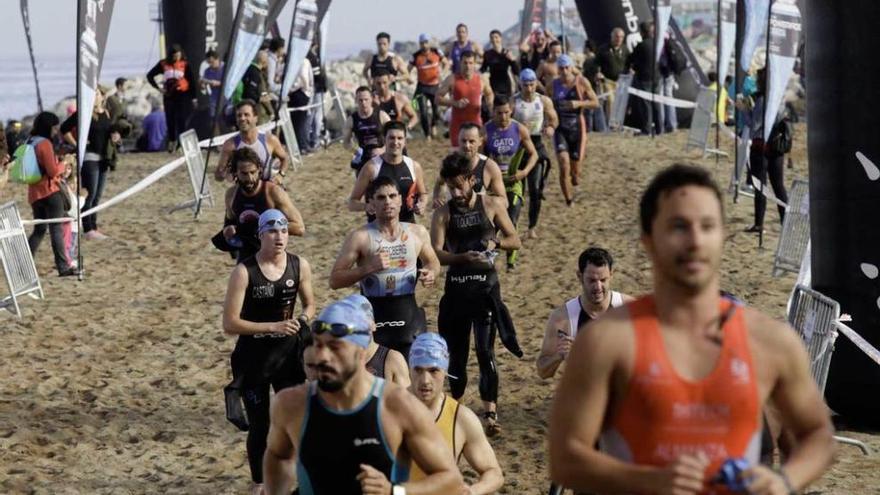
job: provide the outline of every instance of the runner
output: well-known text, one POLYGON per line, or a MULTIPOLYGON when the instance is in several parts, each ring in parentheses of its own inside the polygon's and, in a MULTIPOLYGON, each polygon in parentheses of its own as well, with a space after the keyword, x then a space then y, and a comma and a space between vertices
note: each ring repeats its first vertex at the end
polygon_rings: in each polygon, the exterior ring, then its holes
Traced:
POLYGON ((481 126, 483 122, 481 116, 482 96, 489 102, 493 101, 494 97, 490 86, 483 81, 480 74, 476 72, 475 52, 463 52, 460 57, 460 71, 450 74, 443 82, 438 90, 435 104, 452 107, 449 131, 452 148, 458 146, 459 129, 462 124, 470 122, 481 126))
POLYGON ((247 454, 254 486, 252 493, 261 493, 263 478, 262 463, 269 426, 270 384, 276 393, 305 381, 303 363, 300 358, 302 350, 299 332, 307 328, 316 311, 311 283, 311 268, 305 258, 287 252, 288 237, 286 216, 280 210, 269 209, 259 216, 260 249, 256 254, 237 265, 230 276, 223 311, 223 330, 226 335, 237 335, 238 339, 231 357, 233 381, 227 388, 227 408, 231 398, 238 407, 243 399, 246 419, 239 415, 233 419, 236 425, 247 430, 247 454), (302 310, 297 317, 295 310, 297 296, 301 302, 302 310))
POLYGON ((786 325, 756 310, 719 296, 719 272, 725 235, 721 192, 706 170, 693 166, 675 165, 657 174, 643 194, 640 205, 642 242, 653 264, 654 293, 611 311, 581 330, 572 348, 549 418, 551 478, 572 490, 609 493, 719 493, 713 479, 724 461, 743 457, 751 466, 740 474, 751 494, 798 494, 829 467, 835 448, 828 410, 810 374, 809 361, 802 339, 786 325), (771 403, 781 414, 785 428, 793 433, 797 443, 778 471, 758 464, 762 410, 771 403), (603 451, 595 450, 599 440, 603 451))
POLYGON ((219 181, 228 180, 232 181, 235 175, 230 172, 229 164, 233 151, 246 147, 255 151, 260 160, 261 179, 265 181, 272 180, 280 185, 286 175, 288 166, 288 156, 286 150, 277 137, 272 134, 259 131, 257 127, 257 116, 255 110, 256 105, 252 100, 244 99, 235 106, 235 114, 239 132, 224 142, 215 172, 215 179, 219 181), (274 164, 269 161, 272 156, 277 162, 277 173, 273 174, 274 164))
POLYGON ((406 129, 410 131, 419 125, 419 117, 415 112, 408 98, 398 92, 391 90, 391 82, 389 73, 376 71, 373 77, 374 103, 380 110, 385 112, 391 120, 402 122, 406 122, 406 129))
POLYGON ((613 258, 607 250, 596 247, 590 247, 583 251, 578 258, 578 278, 582 291, 580 295, 568 300, 565 304, 557 308, 551 313, 546 326, 541 352, 537 362, 538 376, 544 379, 551 378, 567 356, 579 329, 611 308, 619 307, 635 299, 611 289, 614 273, 613 258))
MULTIPOLYGON (((536 165, 538 157, 526 127, 518 122, 511 119, 512 109, 509 98, 503 95, 495 96, 493 118, 485 127, 487 136, 484 148, 487 155, 495 160, 504 175, 508 204, 507 213, 515 228, 523 203, 523 182, 536 165)), ((509 250, 507 256, 507 271, 515 270, 518 250, 509 250)))
POLYGON ((475 54, 476 58, 482 58, 483 52, 482 47, 476 42, 469 39, 469 30, 466 24, 460 23, 456 26, 456 34, 455 38, 450 45, 448 51, 452 67, 452 73, 459 73, 461 69, 461 60, 466 51, 475 54))
MULTIPOLYGON (((469 159, 475 179, 474 192, 479 193, 484 193, 497 197, 503 201, 505 208, 507 207, 507 196, 501 170, 496 162, 480 152, 483 146, 483 138, 480 127, 472 123, 466 123, 461 126, 459 133, 459 144, 457 152, 469 159)), ((448 189, 443 178, 438 176, 433 192, 433 208, 438 208, 447 202, 449 195, 448 189)))
MULTIPOLYGON (((444 393, 444 389, 449 363, 449 354, 446 342, 438 333, 425 332, 417 337, 410 352, 410 371, 412 378, 411 392, 428 408, 452 453, 453 460, 457 461, 463 454, 470 467, 477 473, 478 479, 464 493, 471 495, 486 495, 494 493, 503 486, 503 474, 494 452, 483 431, 478 417, 466 406, 444 393)), ((410 469, 410 480, 422 480, 426 475, 413 463, 410 469)))
POLYGON ((390 74, 393 84, 399 81, 407 81, 409 78, 409 73, 406 69, 406 64, 402 58, 389 50, 390 44, 390 35, 385 32, 380 32, 376 37, 377 53, 370 56, 365 62, 362 74, 368 82, 380 73, 385 73, 390 74))
POLYGON ((414 53, 408 67, 410 74, 415 68, 418 82, 415 90, 414 97, 418 103, 419 117, 424 134, 428 140, 433 138, 434 126, 440 121, 439 106, 434 103, 441 79, 441 73, 449 66, 449 62, 442 51, 432 46, 430 37, 423 32, 419 37, 420 49, 414 53), (431 115, 428 114, 428 104, 431 108, 431 115))
POLYGON ((551 91, 553 103, 559 118, 559 125, 554 134, 555 145, 560 171, 560 185, 567 205, 571 206, 574 200, 574 189, 579 183, 580 165, 585 153, 586 141, 586 127, 582 110, 598 108, 598 99, 588 81, 582 76, 574 72, 571 58, 567 55, 561 55, 557 62, 560 76, 552 80, 551 91))
POLYGON ((503 46, 503 40, 501 32, 495 29, 490 32, 490 48, 485 52, 479 72, 489 72, 489 77, 490 85, 496 96, 501 94, 511 97, 515 86, 515 78, 519 71, 519 65, 512 53, 503 46))
POLYGON ((293 235, 304 236, 305 228, 302 216, 285 191, 274 183, 265 181, 260 178, 259 165, 260 157, 250 147, 244 147, 231 153, 228 174, 234 176, 236 184, 227 189, 225 196, 225 214, 222 239, 216 235, 213 241, 217 247, 225 251, 237 251, 239 261, 255 254, 260 247, 260 241, 258 235, 258 218, 264 212, 270 209, 282 210, 288 221, 287 232, 293 235))
POLYGON ((346 121, 343 133, 343 146, 348 150, 352 150, 352 136, 356 138, 359 145, 351 162, 351 166, 357 176, 364 165, 375 157, 383 153, 384 149, 384 141, 381 130, 383 125, 389 121, 390 117, 384 111, 374 108, 372 92, 367 86, 361 86, 356 89, 355 95, 356 110, 352 112, 346 121))
POLYGON ((522 124, 528 129, 531 141, 537 153, 537 162, 535 166, 527 176, 527 182, 529 193, 529 222, 527 238, 532 239, 537 238, 536 228, 543 198, 544 180, 550 169, 550 159, 546 151, 543 140, 543 135, 551 139, 558 124, 558 117, 551 101, 548 97, 537 93, 537 77, 533 69, 525 69, 520 73, 521 91, 514 99, 514 119, 522 124))
POLYGON ((548 45, 547 56, 540 63, 535 71, 538 78, 539 86, 540 91, 546 94, 550 94, 550 89, 553 79, 559 76, 559 72, 557 64, 558 60, 563 54, 562 44, 558 40, 554 40, 548 45))
POLYGON ((431 238, 441 264, 450 267, 447 274, 445 292, 440 302, 438 317, 438 330, 450 346, 450 387, 452 397, 458 400, 463 396, 467 383, 467 364, 470 347, 471 326, 475 335, 475 344, 480 373, 479 392, 483 402, 486 433, 491 437, 501 432, 497 418, 498 374, 495 362, 494 347, 496 327, 506 348, 519 357, 523 355, 516 340, 516 334, 508 311, 501 300, 500 286, 494 264, 496 249, 513 250, 521 247, 520 241, 500 199, 474 193, 475 180, 468 159, 460 154, 451 154, 444 159, 440 173, 451 193, 452 199, 433 212, 431 238), (495 234, 500 230, 503 236, 499 240, 495 234))
POLYGON ((363 173, 359 174, 348 201, 348 207, 350 211, 366 211, 368 215, 368 221, 373 221, 374 213, 365 200, 364 196, 370 182, 381 176, 391 177, 396 183, 403 203, 400 209, 400 221, 404 222, 415 223, 415 214, 421 215, 425 210, 427 199, 427 190, 425 185, 423 172, 421 164, 402 154, 406 146, 406 129, 403 123, 391 121, 383 126, 383 134, 385 145, 384 152, 368 162, 363 168, 363 173))
POLYGON ((372 305, 377 329, 375 336, 377 343, 398 351, 406 357, 414 336, 426 328, 424 312, 416 303, 415 294, 417 281, 421 281, 424 287, 432 287, 440 266, 431 244, 427 230, 420 225, 399 220, 402 197, 393 178, 386 176, 379 176, 368 185, 366 195, 376 215, 376 219, 350 233, 346 238, 330 273, 329 282, 332 290, 359 284, 363 295, 367 297, 372 305), (417 268, 417 260, 422 260, 422 269, 417 268))
MULTIPOLYGON (((406 360, 400 352, 376 343, 375 339, 371 339, 367 352, 366 368, 373 375, 406 388, 411 384, 406 360)), ((376 330, 372 306, 368 299, 359 294, 352 294, 342 300, 359 306, 369 318, 370 327, 373 334, 376 330)))
POLYGON ((332 304, 323 310, 314 324, 305 352, 307 361, 313 364, 318 379, 305 385, 285 390, 275 396, 271 414, 272 420, 264 462, 267 495, 289 495, 293 487, 295 471, 300 495, 330 494, 337 495, 404 495, 408 493, 439 495, 462 493, 464 486, 449 449, 426 408, 405 389, 369 374, 363 365, 370 336, 369 322, 362 311, 350 303, 341 301, 332 304), (407 481, 406 468, 412 459, 428 476, 418 481, 407 481))

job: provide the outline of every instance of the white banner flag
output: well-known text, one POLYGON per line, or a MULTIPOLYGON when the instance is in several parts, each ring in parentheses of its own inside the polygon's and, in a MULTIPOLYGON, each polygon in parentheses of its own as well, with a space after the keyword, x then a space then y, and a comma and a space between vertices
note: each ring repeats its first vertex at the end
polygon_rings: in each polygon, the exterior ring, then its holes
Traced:
POLYGON ((767 143, 778 112, 782 103, 786 89, 794 67, 802 27, 800 11, 793 0, 776 0, 772 7, 770 15, 770 31, 766 96, 764 112, 764 139, 767 143))

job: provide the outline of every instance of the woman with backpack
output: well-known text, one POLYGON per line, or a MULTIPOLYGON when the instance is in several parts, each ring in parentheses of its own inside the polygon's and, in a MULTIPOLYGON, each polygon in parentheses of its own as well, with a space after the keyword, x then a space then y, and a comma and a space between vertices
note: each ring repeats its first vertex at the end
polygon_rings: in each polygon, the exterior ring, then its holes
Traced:
MULTIPOLYGON (((51 112, 41 112, 36 118, 27 144, 33 148, 42 176, 39 181, 28 186, 28 201, 31 205, 34 219, 47 219, 65 217, 65 200, 60 186, 60 182, 64 174, 75 162, 75 154, 68 154, 60 162, 55 155, 53 142, 59 133, 59 118, 51 112)), ((50 224, 36 224, 28 242, 31 253, 35 255, 48 227, 56 268, 60 276, 70 276, 77 273, 72 261, 66 255, 62 223, 52 223, 50 224)))

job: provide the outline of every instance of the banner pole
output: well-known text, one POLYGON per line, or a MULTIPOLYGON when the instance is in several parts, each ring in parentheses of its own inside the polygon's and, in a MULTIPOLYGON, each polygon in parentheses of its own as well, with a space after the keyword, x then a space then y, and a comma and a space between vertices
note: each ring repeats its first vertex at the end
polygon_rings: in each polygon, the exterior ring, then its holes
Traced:
MULTIPOLYGON (((722 0, 718 0, 717 7, 716 51, 716 91, 715 108, 712 110, 716 120, 715 133, 715 149, 720 151, 720 127, 726 115, 718 115, 718 110, 721 104, 721 100, 722 90, 724 82, 720 79, 721 61, 721 50, 722 8, 722 0)), ((720 153, 715 153, 716 165, 720 162, 720 153)))
MULTIPOLYGON (((764 89, 763 97, 764 105, 761 117, 762 121, 762 133, 766 128, 766 112, 768 101, 769 63, 769 51, 771 30, 770 23, 772 12, 773 0, 769 0, 767 12, 767 25, 765 45, 765 54, 764 77, 763 83, 764 89)), ((759 248, 763 248, 763 228, 759 232, 759 248)), ((765 180, 761 182, 761 188, 760 193, 763 194, 766 187, 765 180)), ((765 148, 767 144, 764 140, 760 135, 765 148)), ((761 158, 764 159, 763 152, 761 158)), ((756 199, 757 201, 757 192, 756 199)))
MULTIPOLYGON (((81 182, 80 178, 82 167, 82 163, 79 151, 80 149, 80 140, 83 139, 80 129, 77 129, 76 138, 76 165, 75 169, 76 177, 76 197, 73 202, 76 206, 77 236, 77 277, 78 281, 83 281, 84 277, 84 259, 81 247, 83 234, 81 210, 79 199, 81 196, 81 182)), ((78 0, 77 5, 76 44, 76 111, 82 113, 81 68, 81 31, 83 0, 78 0)))

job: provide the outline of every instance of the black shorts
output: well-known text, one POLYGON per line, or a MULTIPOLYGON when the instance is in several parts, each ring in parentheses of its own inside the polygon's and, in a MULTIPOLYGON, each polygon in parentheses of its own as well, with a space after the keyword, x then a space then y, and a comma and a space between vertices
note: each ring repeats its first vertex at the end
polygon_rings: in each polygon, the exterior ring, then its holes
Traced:
POLYGON ((539 161, 546 160, 550 160, 546 150, 543 139, 543 135, 531 135, 530 137, 537 154, 539 161))
POLYGON ((554 139, 555 148, 557 153, 568 152, 572 160, 580 160, 581 141, 583 137, 583 129, 579 123, 575 128, 567 127, 560 127, 555 130, 554 139))
POLYGON ((414 294, 407 295, 380 297, 368 297, 373 309, 376 331, 373 337, 377 343, 398 351, 408 358, 409 349, 416 335, 426 330, 426 319, 424 310, 417 305, 414 294))

